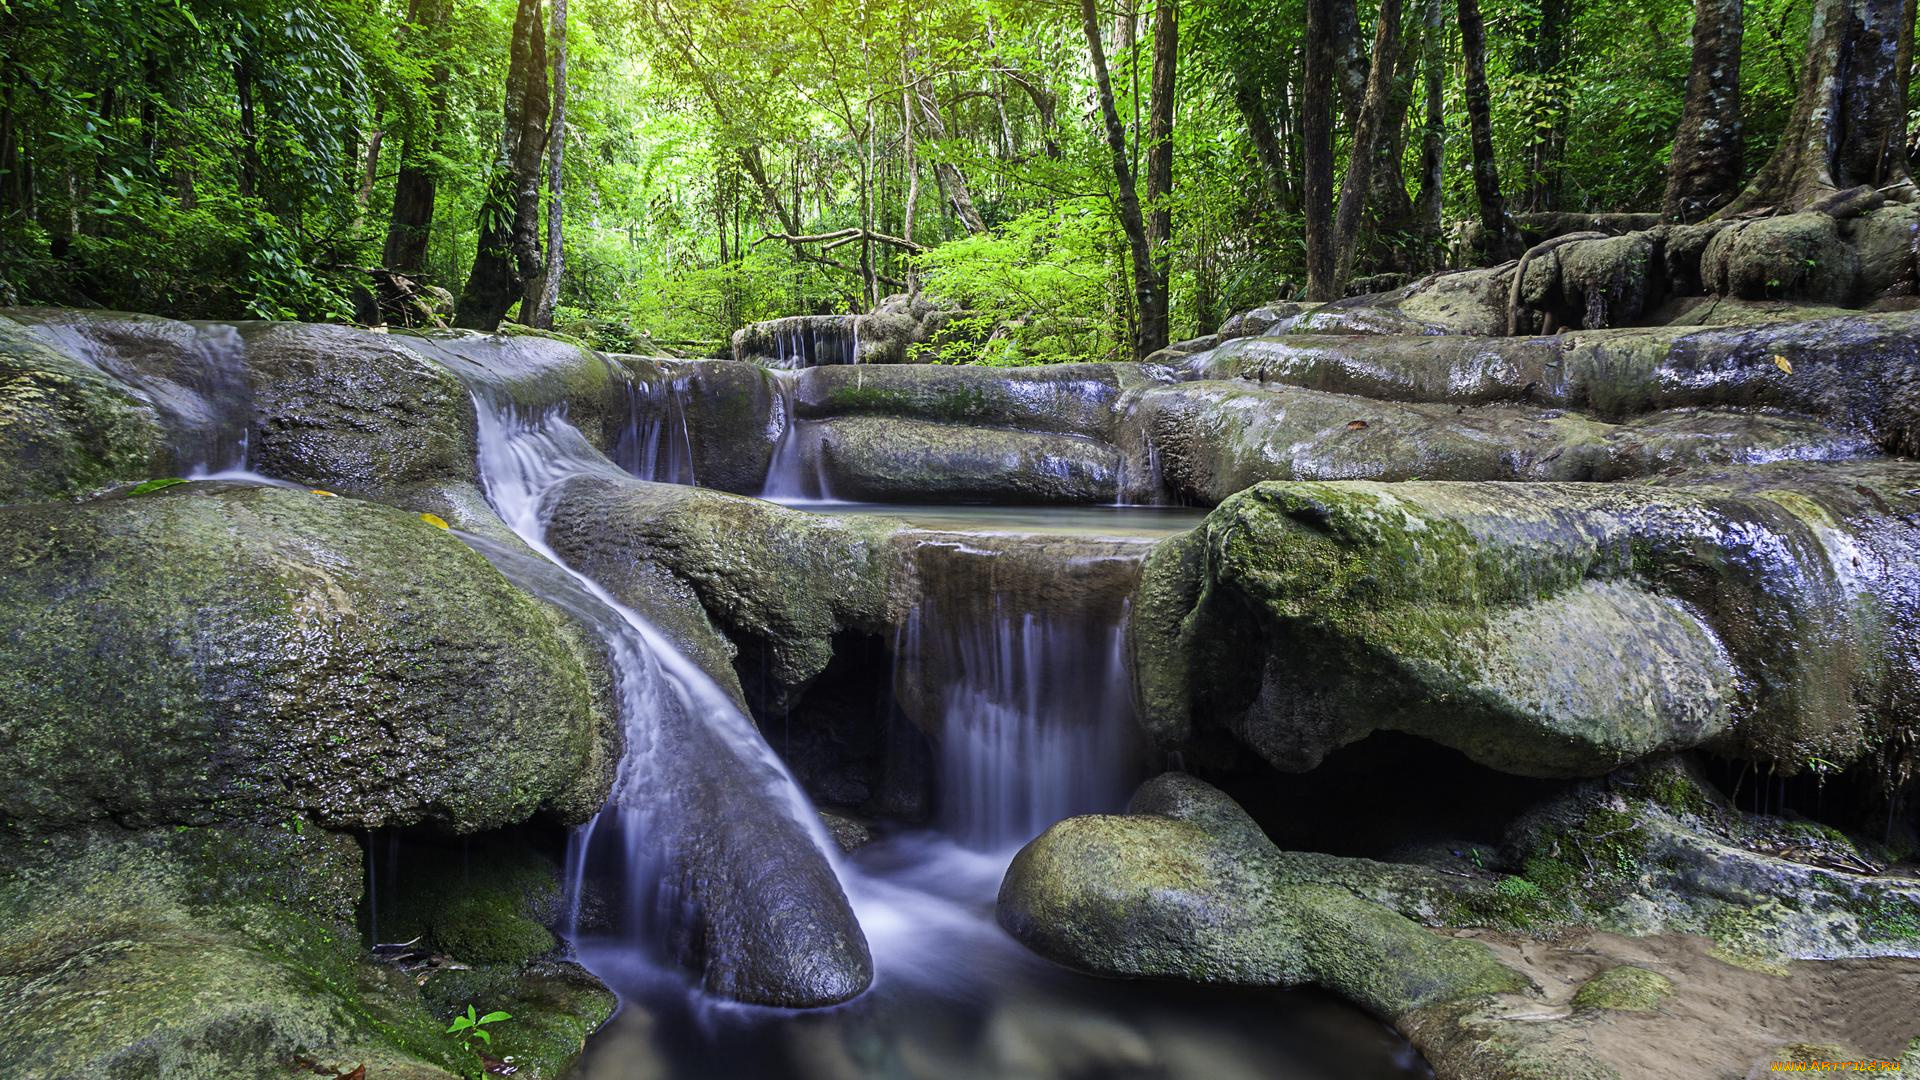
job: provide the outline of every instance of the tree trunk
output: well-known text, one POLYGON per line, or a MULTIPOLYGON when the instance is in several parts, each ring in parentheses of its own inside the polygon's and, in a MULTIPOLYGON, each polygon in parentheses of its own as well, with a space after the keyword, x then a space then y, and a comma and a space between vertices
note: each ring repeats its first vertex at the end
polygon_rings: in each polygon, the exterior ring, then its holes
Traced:
POLYGON ((1906 156, 1906 71, 1896 69, 1905 48, 1901 40, 1909 28, 1909 0, 1816 0, 1799 90, 1792 116, 1767 164, 1749 186, 1722 213, 1733 214, 1766 207, 1787 210, 1802 207, 1829 193, 1860 185, 1897 189, 1891 194, 1910 199, 1914 188, 1906 156))
POLYGON ((479 238, 473 267, 456 309, 455 326, 492 332, 522 293, 526 281, 539 271, 540 168, 546 147, 549 100, 541 0, 520 0, 514 26, 503 112, 504 124, 497 156, 479 214, 479 238))
POLYGON ((1369 264, 1376 272, 1387 269, 1412 271, 1425 261, 1414 252, 1415 242, 1424 230, 1409 191, 1404 168, 1409 115, 1414 95, 1414 81, 1422 62, 1424 10, 1402 10, 1401 33, 1393 77, 1382 114, 1381 131, 1377 145, 1365 230, 1372 235, 1366 250, 1369 264))
POLYGON ((1356 0, 1332 0, 1331 18, 1340 117, 1349 128, 1355 125, 1364 100, 1369 73, 1369 58, 1362 49, 1363 39, 1356 0))
POLYGON ((1121 222, 1128 242, 1133 272, 1133 291, 1138 314, 1134 334, 1134 356, 1140 359, 1167 344, 1167 309, 1164 283, 1157 278, 1129 158, 1126 136, 1116 106, 1101 35, 1101 25, 1093 0, 1080 0, 1083 28, 1088 45, 1116 183, 1121 222))
POLYGON ((1333 95, 1334 91, 1333 0, 1307 0, 1304 48, 1304 84, 1302 102, 1305 234, 1308 300, 1324 301, 1339 298, 1333 230, 1333 95))
POLYGON ((1478 0, 1457 0, 1457 5, 1465 67, 1465 97, 1469 118, 1473 160, 1472 170, 1479 210, 1481 233, 1479 244, 1479 256, 1489 262, 1498 262, 1510 257, 1513 248, 1510 219, 1501 193, 1494 153, 1489 95, 1485 72, 1485 36, 1478 0))
POLYGON ((548 200, 546 211, 546 262, 537 280, 537 291, 530 286, 528 297, 523 300, 523 316, 527 325, 542 329, 552 329, 564 267, 563 232, 563 173, 565 142, 567 79, 567 0, 552 0, 551 29, 551 115, 548 127, 547 170, 548 200))
POLYGON ((1662 208, 1665 220, 1688 222, 1700 220, 1739 193, 1744 148, 1740 77, 1743 43, 1743 0, 1695 0, 1690 77, 1675 139, 1662 208))
POLYGON ((1388 97, 1393 93, 1399 50, 1401 0, 1380 0, 1372 62, 1362 106, 1354 128, 1349 165, 1342 183, 1333 230, 1335 261, 1332 297, 1342 297, 1351 278, 1361 219, 1371 190, 1383 128, 1389 109, 1388 97))
MULTIPOLYGON (((436 198, 437 178, 427 160, 437 141, 440 119, 445 110, 450 71, 442 60, 431 69, 426 116, 408 118, 403 133, 393 206, 382 258, 384 267, 402 275, 417 275, 424 269, 436 198)), ((438 58, 446 55, 443 38, 451 15, 451 0, 412 0, 407 20, 415 37, 438 58)))
POLYGON ((262 171, 256 110, 256 78, 250 43, 243 42, 238 45, 233 71, 238 107, 241 144, 240 165, 237 183, 238 194, 244 198, 258 197, 262 171))
POLYGON ((1175 120, 1175 82, 1177 50, 1178 0, 1156 0, 1152 44, 1153 53, 1147 138, 1147 230, 1158 277, 1164 282, 1169 276, 1172 233, 1173 136, 1175 120))
MULTIPOLYGON (((956 165, 943 158, 935 161, 935 174, 940 187, 969 235, 975 235, 985 231, 986 225, 976 206, 964 174, 956 165)), ((928 77, 919 81, 916 92, 920 105, 923 123, 930 139, 936 142, 946 139, 946 127, 937 106, 928 77)))
POLYGON ((1570 17, 1567 0, 1542 0, 1539 18, 1521 58, 1523 71, 1539 80, 1526 120, 1529 142, 1527 147, 1529 165, 1524 202, 1528 210, 1540 212, 1550 209, 1555 201, 1558 185, 1558 152, 1564 92, 1554 77, 1563 60, 1567 21, 1570 17))
POLYGON ((1444 103, 1445 53, 1444 4, 1441 0, 1426 0, 1423 34, 1424 121, 1422 135, 1420 165, 1420 183, 1416 214, 1432 265, 1438 266, 1443 226, 1445 142, 1444 103))

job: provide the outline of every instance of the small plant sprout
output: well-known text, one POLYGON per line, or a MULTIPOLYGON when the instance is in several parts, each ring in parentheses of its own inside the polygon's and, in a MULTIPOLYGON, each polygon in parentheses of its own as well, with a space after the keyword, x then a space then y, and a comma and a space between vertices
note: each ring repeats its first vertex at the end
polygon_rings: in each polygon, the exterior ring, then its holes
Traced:
POLYGON ((491 1046, 491 1035, 485 1025, 511 1020, 511 1014, 503 1011, 495 1011, 478 1016, 475 1007, 470 1004, 465 1014, 454 1018, 446 1033, 455 1036, 460 1042, 463 1049, 473 1051, 475 1041, 491 1046))

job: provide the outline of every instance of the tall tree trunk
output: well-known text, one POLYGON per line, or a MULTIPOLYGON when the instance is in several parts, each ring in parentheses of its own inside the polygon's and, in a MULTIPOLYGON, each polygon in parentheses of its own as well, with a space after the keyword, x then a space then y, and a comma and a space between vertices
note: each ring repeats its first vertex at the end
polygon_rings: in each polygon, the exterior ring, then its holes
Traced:
POLYGON ((1340 117, 1350 129, 1356 123, 1364 100, 1370 68, 1369 59, 1363 49, 1364 40, 1356 0, 1332 0, 1332 39, 1335 52, 1336 76, 1340 117))
POLYGON ((1909 72, 1895 69, 1904 50, 1901 38, 1910 30, 1910 0, 1815 0, 1809 42, 1793 114, 1766 166, 1723 213, 1739 213, 1758 208, 1797 209, 1831 192, 1860 185, 1893 188, 1900 197, 1912 198, 1913 186, 1906 155, 1906 84, 1909 72))
POLYGON ((1378 151, 1395 81, 1400 38, 1401 0, 1380 0, 1371 66, 1362 107, 1355 125, 1348 168, 1342 182, 1333 231, 1335 258, 1333 297, 1343 296, 1351 275, 1360 226, 1378 163, 1378 151))
POLYGON ((1153 53, 1147 138, 1147 231, 1158 278, 1168 280, 1171 257, 1172 217, 1171 195, 1173 179, 1178 0, 1156 0, 1152 46, 1153 53))
POLYGON ((1511 223, 1500 188, 1494 153, 1489 95, 1485 71, 1486 54, 1484 29, 1478 0, 1456 0, 1465 66, 1465 97, 1469 118, 1473 160, 1472 170, 1479 210, 1481 233, 1478 254, 1490 263, 1509 258, 1513 247, 1511 223))
POLYGON ((1419 193, 1417 201, 1417 214, 1431 263, 1438 265, 1443 221, 1445 142, 1444 106, 1445 32, 1443 0, 1425 0, 1423 39, 1424 121, 1422 131, 1419 193))
POLYGON ((547 134, 547 166, 546 257, 544 268, 537 278, 537 291, 530 285, 527 298, 522 301, 526 324, 541 329, 552 329, 564 267, 563 222, 563 191, 567 82, 567 0, 552 0, 551 29, 551 113, 547 134))
MULTIPOLYGON (((443 60, 438 59, 431 70, 424 115, 405 118, 392 212, 382 256, 383 266, 397 273, 416 276, 424 269, 437 192, 437 178, 428 160, 437 142, 441 116, 445 110, 450 71, 443 60)), ((451 0, 411 0, 407 20, 413 37, 437 59, 446 55, 444 39, 452 8, 451 0)))
MULTIPOLYGON (((911 77, 908 68, 910 50, 903 50, 901 64, 902 92, 902 145, 907 188, 902 209, 902 238, 910 243, 914 242, 914 233, 920 187, 920 179, 915 141, 915 112, 911 77)), ((910 270, 907 276, 910 291, 917 291, 917 274, 910 270)))
POLYGON ((1307 0, 1304 48, 1304 83, 1302 99, 1305 234, 1308 300, 1322 301, 1339 299, 1333 220, 1333 97, 1334 91, 1333 0, 1307 0))
MULTIPOLYGON (((970 236, 985 232, 986 226, 977 208, 965 176, 958 166, 945 159, 944 154, 934 164, 936 179, 962 225, 970 236)), ((916 93, 920 104, 923 125, 930 140, 937 142, 946 139, 946 127, 938 108, 931 85, 931 76, 918 80, 916 93)))
POLYGON ((474 264, 456 308, 455 326, 492 332, 522 293, 526 280, 539 272, 540 168, 546 147, 549 100, 541 0, 520 0, 514 26, 503 111, 504 123, 497 156, 479 214, 479 235, 474 264))
POLYGON ((1521 57, 1523 71, 1539 80, 1526 120, 1528 135, 1528 173, 1524 201, 1529 211, 1545 211, 1553 208, 1558 186, 1558 153, 1564 91, 1555 76, 1563 60, 1567 21, 1570 17, 1568 0, 1542 0, 1539 17, 1521 57))
POLYGON ((1743 0, 1695 0, 1690 74, 1682 114, 1678 124, 1662 206, 1665 220, 1687 222, 1700 220, 1739 193, 1744 147, 1740 77, 1743 45, 1743 0))
POLYGON ((1167 345, 1167 307, 1164 283, 1157 278, 1131 165, 1124 129, 1118 113, 1102 40, 1100 21, 1093 0, 1080 0, 1083 28, 1088 45, 1115 178, 1121 222, 1127 238, 1133 272, 1133 291, 1137 314, 1133 346, 1135 358, 1141 358, 1167 345))

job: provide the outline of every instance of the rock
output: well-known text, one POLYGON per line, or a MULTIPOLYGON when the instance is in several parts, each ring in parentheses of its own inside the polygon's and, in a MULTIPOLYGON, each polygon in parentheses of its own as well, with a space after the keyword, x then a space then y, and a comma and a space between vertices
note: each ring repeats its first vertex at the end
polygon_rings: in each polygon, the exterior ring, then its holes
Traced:
POLYGON ((734 332, 732 339, 732 358, 737 361, 781 369, 798 369, 824 365, 847 365, 859 362, 855 327, 858 316, 850 315, 812 315, 786 317, 747 325, 734 332))
MULTIPOLYGON (((1287 881, 1276 852, 1233 813, 1223 796, 1194 792, 1205 786, 1189 781, 1183 818, 1148 815, 1075 817, 1060 822, 1025 847, 1009 868, 998 899, 998 920, 1015 938, 1054 960, 1102 975, 1171 978, 1229 985, 1319 985, 1392 1019, 1432 1006, 1519 988, 1520 980, 1477 944, 1440 937, 1387 908, 1359 899, 1343 888, 1287 881), (1203 811, 1195 804, 1225 802, 1203 811)), ((1143 805, 1166 805, 1167 792, 1142 799, 1143 805)))
POLYGON ((1240 381, 1196 381, 1148 389, 1132 398, 1132 417, 1140 426, 1135 438, 1152 452, 1168 492, 1182 501, 1210 506, 1260 481, 1297 479, 1454 480, 1621 480, 1683 467, 1793 460, 1847 460, 1876 455, 1876 448, 1861 436, 1836 435, 1812 420, 1692 409, 1652 414, 1615 426, 1560 411, 1497 406, 1464 407, 1379 401, 1298 388, 1266 386, 1240 381))
POLYGON ((801 373, 794 382, 793 398, 796 415, 807 420, 859 416, 873 416, 1104 438, 1112 436, 1115 407, 1124 389, 1147 378, 1135 364, 1064 364, 1006 369, 940 365, 818 368, 801 373))
POLYGON ((58 498, 124 480, 137 480, 172 470, 165 437, 152 408, 134 397, 108 376, 45 345, 13 319, 0 317, 0 503, 58 498))
POLYGON ((1309 309, 1314 305, 1286 302, 1280 302, 1259 307, 1234 315, 1219 327, 1216 336, 1223 341, 1241 337, 1262 336, 1281 324, 1309 309))
POLYGON ((1606 969, 1588 979, 1573 996, 1572 1005, 1576 1010, 1601 1011, 1654 1012, 1673 991, 1673 983, 1663 975, 1637 966, 1621 965, 1606 969))
POLYGON ((492 828, 544 814, 563 821, 583 821, 603 803, 613 768, 611 718, 591 690, 600 652, 549 611, 513 588, 455 537, 402 511, 283 489, 196 483, 74 506, 40 505, 0 511, 0 706, 7 728, 0 805, 12 831, 66 828, 109 817, 126 824, 192 824, 301 814, 330 827, 369 828, 432 822, 460 832, 492 828))
POLYGON ((733 674, 717 654, 712 631, 724 631, 722 642, 752 642, 764 648, 774 679, 796 686, 818 675, 832 656, 832 636, 851 627, 878 633, 889 621, 893 553, 889 539, 902 523, 886 518, 834 518, 793 510, 760 500, 681 487, 584 476, 567 482, 549 500, 548 541, 571 565, 597 579, 623 601, 653 615, 717 676, 733 674), (662 611, 663 600, 685 590, 708 629, 683 631, 689 619, 662 611))
POLYGON ((1847 303, 1854 294, 1859 267, 1853 246, 1842 236, 1836 219, 1824 213, 1797 213, 1778 217, 1739 220, 1714 233, 1702 252, 1700 274, 1703 287, 1710 293, 1753 299, 1790 299, 1822 303, 1847 303))
POLYGON ((304 485, 375 498, 392 496, 412 485, 435 482, 476 482, 474 419, 469 394, 447 371, 400 344, 402 335, 380 335, 343 327, 266 322, 245 328, 247 374, 253 388, 247 463, 256 471, 304 485))
POLYGON ((1112 503, 1120 500, 1124 468, 1122 456, 1108 443, 1072 436, 969 427, 878 417, 849 417, 817 422, 819 458, 831 492, 839 498, 885 502, 982 503, 1112 503))
MULTIPOLYGON (((595 448, 609 452, 627 425, 631 404, 626 371, 605 357, 568 338, 507 323, 503 333, 487 334, 465 331, 424 331, 388 335, 392 342, 422 356, 444 370, 439 379, 446 385, 479 386, 495 398, 511 402, 519 414, 530 416, 560 409, 595 448), (448 372, 456 381, 446 382, 448 372)), ((468 413, 473 409, 464 389, 456 391, 468 413)), ((291 324, 291 333, 306 334, 317 328, 291 324)))
POLYGON ((366 963, 351 924, 363 875, 354 839, 314 828, 261 827, 179 828, 132 833, 109 826, 94 832, 14 844, 0 862, 0 1053, 10 1077, 32 1080, 78 1077, 253 1077, 286 1075, 291 1061, 328 1063, 331 1076, 364 1067, 369 1075, 415 1080, 448 1080, 471 1067, 424 1007, 409 978, 366 963))
POLYGON ((679 397, 693 458, 692 479, 704 487, 742 494, 757 494, 762 490, 778 437, 787 422, 782 397, 769 373, 758 366, 724 361, 692 361, 677 365, 674 393, 679 397))
POLYGON ((1776 410, 1814 417, 1841 434, 1861 434, 1889 453, 1913 453, 1920 441, 1920 313, 1896 312, 1795 323, 1702 328, 1686 327, 1585 331, 1535 338, 1439 337, 1427 338, 1305 337, 1241 339, 1188 359, 1188 373, 1199 379, 1240 379, 1397 401, 1481 405, 1510 402, 1581 410, 1613 422, 1654 411, 1683 408, 1776 410))
POLYGON ((1897 724, 1920 681, 1909 662, 1912 578, 1920 536, 1908 523, 1920 475, 1906 465, 1868 465, 1746 470, 1692 485, 1616 487, 1450 483, 1259 485, 1223 503, 1203 527, 1194 557, 1149 559, 1144 616, 1133 629, 1150 729, 1163 738, 1193 734, 1194 717, 1207 717, 1281 769, 1309 769, 1330 749, 1383 727, 1422 735, 1504 771, 1535 776, 1597 775, 1641 758, 1713 742, 1726 750, 1781 762, 1852 761, 1866 748, 1875 716, 1897 724), (1800 639, 1828 642, 1817 654, 1783 645, 1800 639), (1183 596, 1198 598, 1184 615, 1173 614, 1183 596))
POLYGON ((1514 264, 1494 267, 1446 272, 1429 276, 1389 292, 1360 295, 1328 303, 1299 314, 1274 328, 1285 333, 1340 335, 1504 335, 1514 264))

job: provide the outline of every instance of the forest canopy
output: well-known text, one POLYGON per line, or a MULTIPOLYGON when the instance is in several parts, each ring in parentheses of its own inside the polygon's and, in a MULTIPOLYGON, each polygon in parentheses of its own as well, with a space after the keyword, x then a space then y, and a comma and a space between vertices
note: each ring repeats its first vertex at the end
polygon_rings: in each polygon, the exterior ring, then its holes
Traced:
MULTIPOLYGON (((1795 108, 1822 34, 1844 13, 1895 52, 1899 146, 1883 149, 1868 184, 1904 177, 1912 7, 1868 0, 1100 0, 163 0, 0 0, 0 302, 113 307, 179 317, 379 321, 403 295, 426 317, 490 329, 504 317, 559 329, 613 350, 715 353, 738 326, 782 315, 865 311, 915 286, 991 319, 999 329, 968 357, 1010 363, 1117 358, 1209 331, 1230 313, 1280 298, 1327 297, 1520 252, 1507 232, 1543 215, 1641 212, 1691 220, 1726 209, 1786 141, 1809 138, 1795 108)), ((1806 195, 1796 180, 1778 178, 1764 198, 1806 195)))

